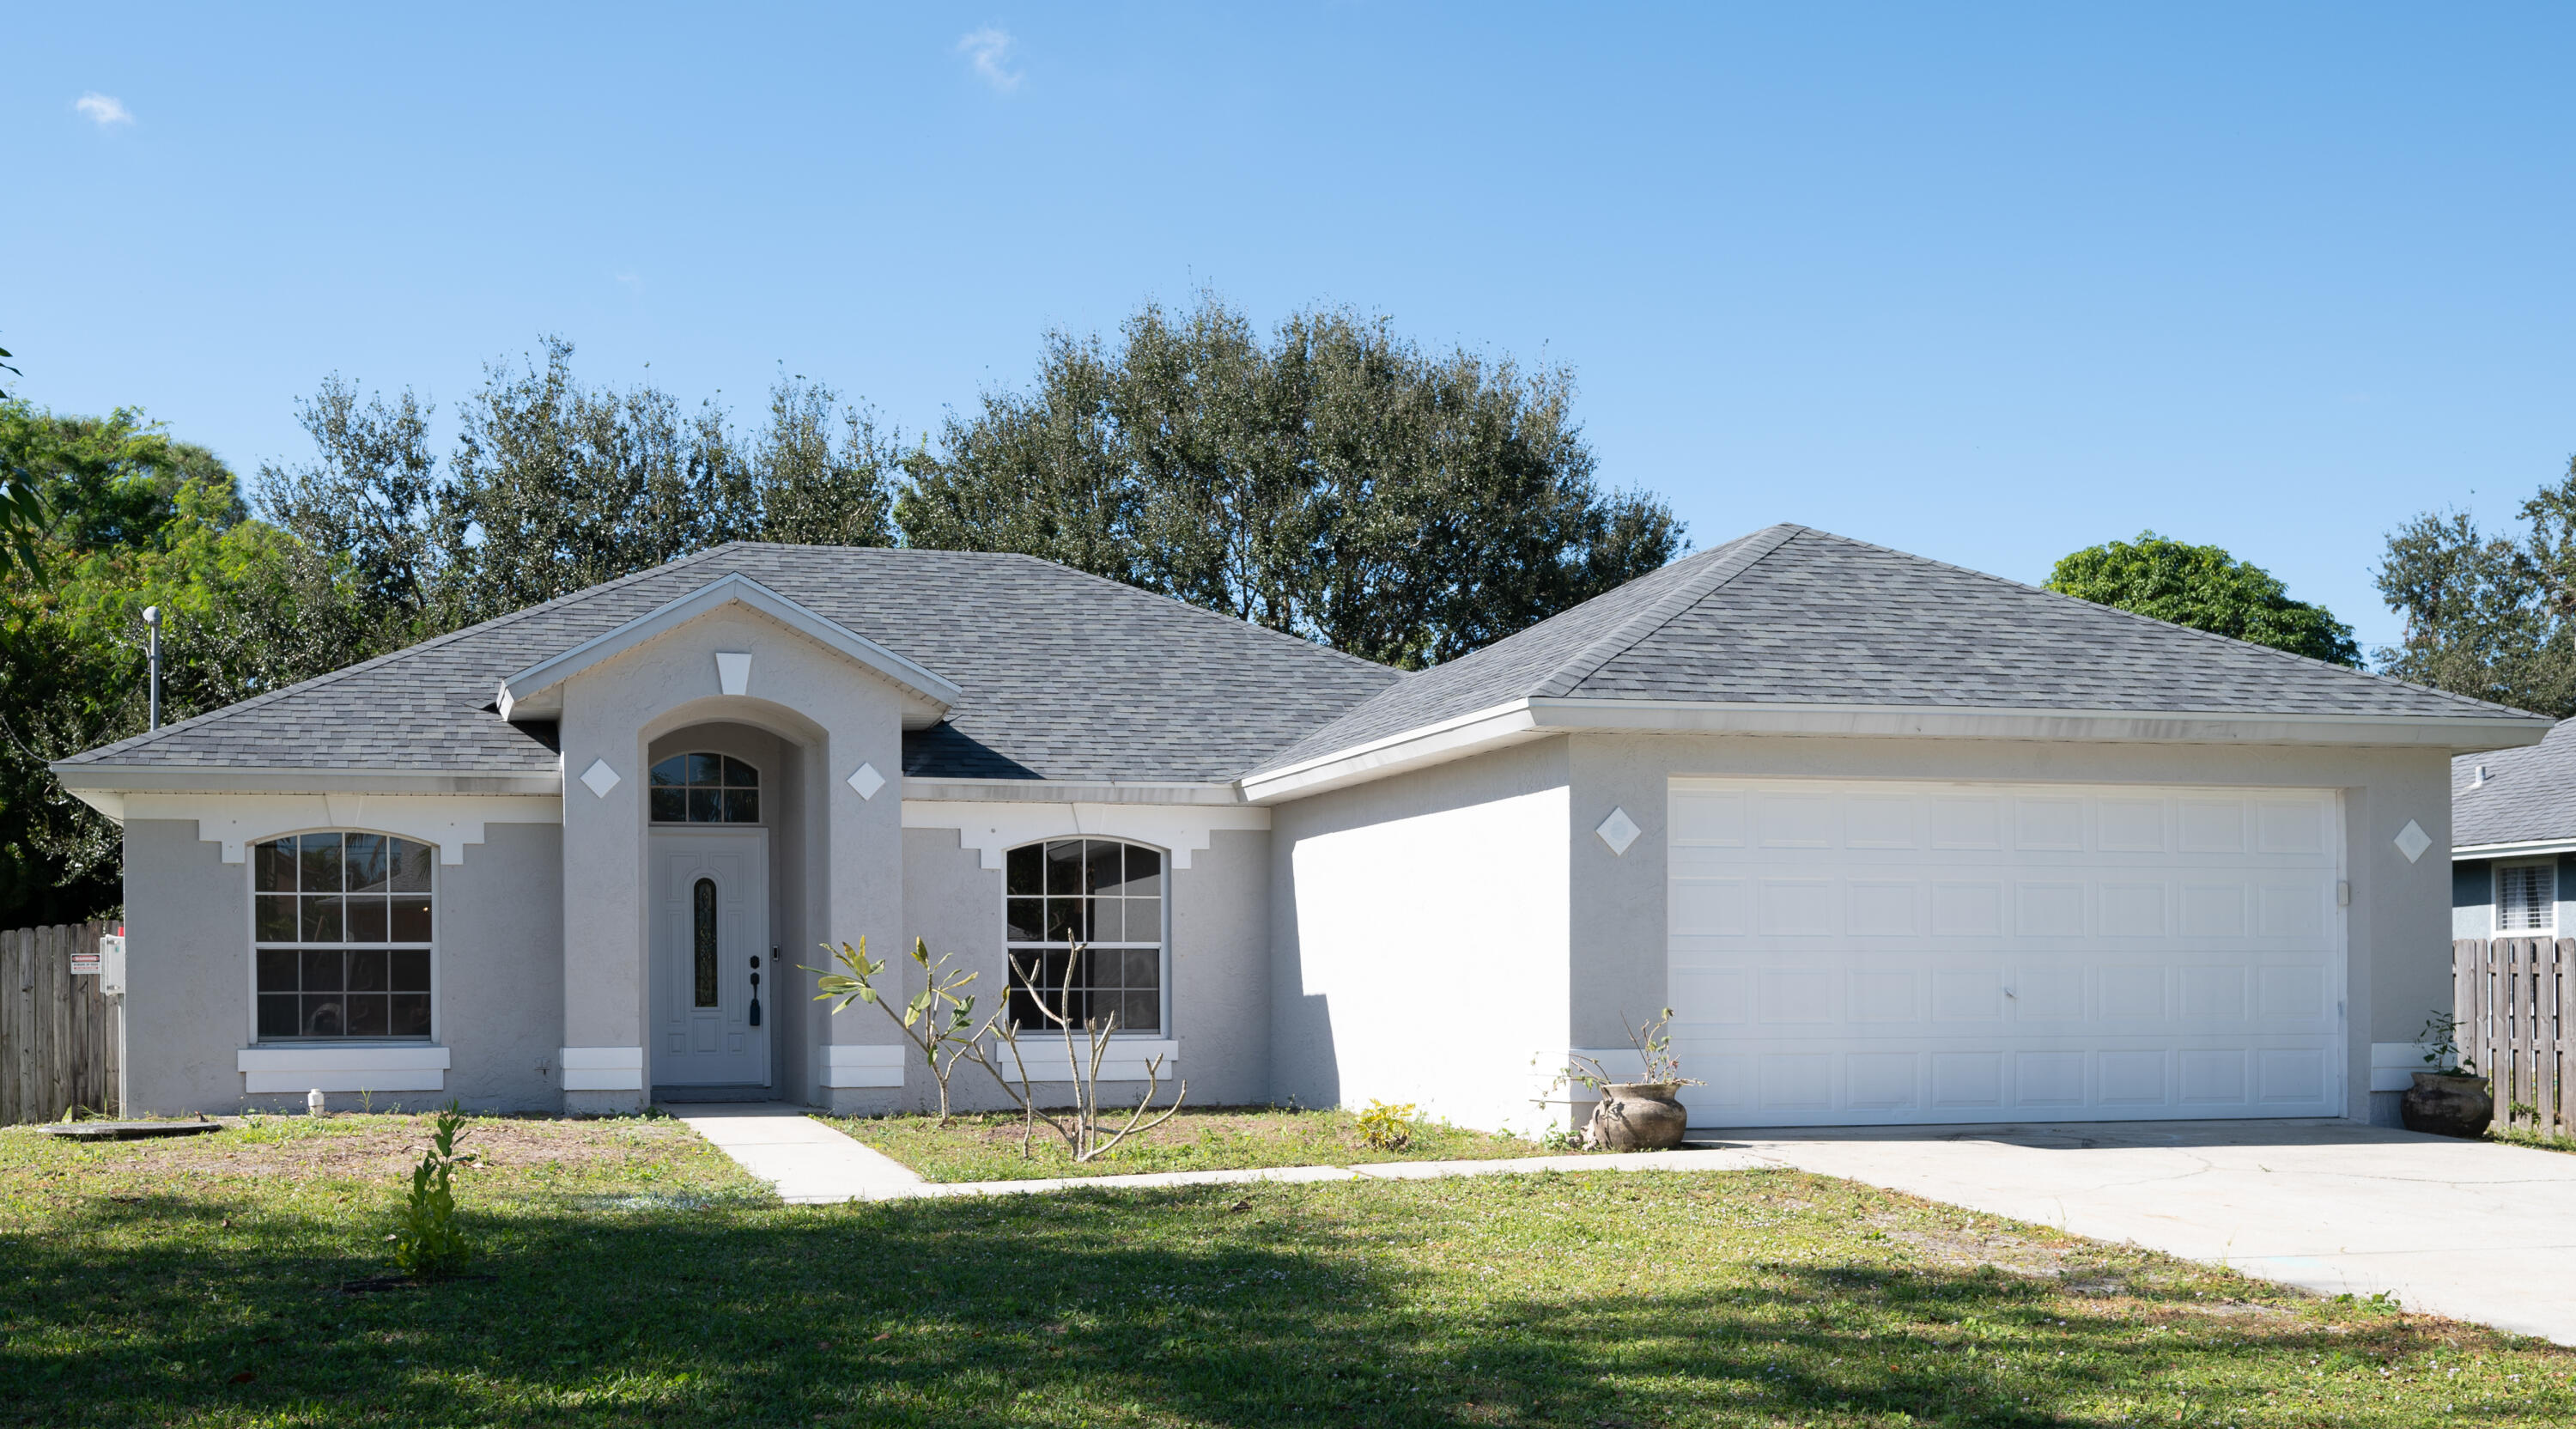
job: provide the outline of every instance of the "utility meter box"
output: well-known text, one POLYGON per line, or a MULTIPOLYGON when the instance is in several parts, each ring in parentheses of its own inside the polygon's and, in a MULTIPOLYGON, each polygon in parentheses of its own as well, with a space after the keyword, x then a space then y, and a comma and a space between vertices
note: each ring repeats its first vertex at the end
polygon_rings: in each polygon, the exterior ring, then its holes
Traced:
MULTIPOLYGON (((101 936, 96 970, 101 979, 100 993, 111 996, 120 995, 125 991, 126 975, 126 938, 121 932, 101 936)), ((77 972, 79 956, 76 952, 74 964, 77 972)))

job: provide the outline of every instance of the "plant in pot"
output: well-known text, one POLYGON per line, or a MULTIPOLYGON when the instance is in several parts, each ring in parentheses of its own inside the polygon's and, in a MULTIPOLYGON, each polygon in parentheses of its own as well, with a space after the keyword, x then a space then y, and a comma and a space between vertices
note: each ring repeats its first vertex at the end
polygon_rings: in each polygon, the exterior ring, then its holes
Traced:
POLYGON ((2460 1020, 2438 1012, 2429 1017, 2418 1037, 2425 1048, 2423 1059, 2431 1069, 2412 1073, 2412 1087, 2403 1094, 2400 1119, 2408 1130, 2458 1137, 2476 1137, 2484 1134, 2493 1120, 2494 1106, 2488 1082, 2456 1043, 2460 1020))
POLYGON ((1642 1063, 1642 1075, 1634 1078, 1617 1075, 1596 1059, 1575 1054, 1551 1085, 1550 1093, 1573 1084, 1591 1088, 1599 1095, 1583 1138, 1585 1147, 1621 1151, 1670 1149, 1682 1143, 1689 1115, 1675 1095, 1682 1086, 1703 1084, 1697 1079, 1683 1076, 1670 1048, 1668 1025, 1674 1010, 1668 1007, 1641 1028, 1628 1028, 1624 1014, 1621 1023, 1642 1063))

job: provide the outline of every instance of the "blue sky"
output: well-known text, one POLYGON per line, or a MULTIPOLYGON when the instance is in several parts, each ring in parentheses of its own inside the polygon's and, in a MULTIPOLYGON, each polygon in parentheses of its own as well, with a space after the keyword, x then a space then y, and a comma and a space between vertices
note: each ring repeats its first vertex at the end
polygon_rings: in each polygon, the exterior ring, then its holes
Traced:
POLYGON ((35 400, 69 411, 138 404, 244 469, 303 451, 291 404, 328 371, 453 402, 546 331, 574 339, 584 374, 752 407, 780 370, 822 378, 916 431, 987 386, 1024 383, 1046 328, 1110 329, 1139 303, 1212 286, 1265 321, 1318 300, 1385 312, 1422 341, 1571 365, 1606 478, 1666 493, 1702 544, 1789 519, 2031 581, 2067 550, 2151 527, 2257 560, 2382 643, 2398 634, 2370 582, 2386 530, 2416 511, 2459 503, 2499 521, 2575 452, 2576 8, 2532 6, 1522 7, 1480 6, 734 8, 354 7, 272 10, 12 6, 0 62, 0 127, 17 176, 0 240, 0 333, 35 400))

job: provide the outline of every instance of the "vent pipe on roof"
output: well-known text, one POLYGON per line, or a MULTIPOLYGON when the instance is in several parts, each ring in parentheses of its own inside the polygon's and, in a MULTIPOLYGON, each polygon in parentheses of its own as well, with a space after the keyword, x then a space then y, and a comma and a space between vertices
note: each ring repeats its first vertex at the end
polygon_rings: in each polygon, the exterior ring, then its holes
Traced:
POLYGON ((2481 788, 2487 780, 2487 767, 2481 763, 2473 766, 2473 778, 2469 788, 2474 789, 2481 788))

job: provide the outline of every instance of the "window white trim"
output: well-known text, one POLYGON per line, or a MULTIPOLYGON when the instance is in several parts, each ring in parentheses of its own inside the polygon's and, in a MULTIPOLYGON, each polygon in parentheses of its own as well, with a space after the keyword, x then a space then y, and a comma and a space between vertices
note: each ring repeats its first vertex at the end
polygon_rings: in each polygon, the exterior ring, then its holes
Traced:
MULTIPOLYGON (((1007 854, 1017 848, 1034 847, 1071 838, 1094 839, 1156 851, 1162 860, 1161 891, 1156 897, 1160 940, 1151 944, 1138 940, 1111 940, 1085 944, 1086 949, 1114 950, 1152 947, 1158 951, 1158 1026, 1150 1032, 1112 1032, 1112 1042, 1123 1050, 1117 1060, 1125 1064, 1125 1047, 1172 1037, 1174 1006, 1173 976, 1175 963, 1172 935, 1177 863, 1173 850, 1144 840, 1097 832, 1084 834, 1061 834, 1027 840, 999 851, 1002 857, 988 862, 987 867, 1004 867, 1007 854)), ((1009 886, 1006 872, 1001 894, 1004 970, 1003 1011, 1006 1016, 1012 988, 1010 953, 1066 948, 1069 944, 1013 940, 1009 935, 1009 886)), ((1021 1029, 1023 1051, 1057 1028, 1021 1029)), ((1141 1058, 1153 1055, 1151 1050, 1135 1054, 1134 1076, 1140 1080, 1144 1074, 1141 1058)), ((1108 1078, 1110 1062, 1104 1060, 1102 1076, 1108 1078)))
POLYGON ((316 1089, 327 1092, 443 1091, 444 1075, 451 1065, 449 1048, 421 1043, 332 1045, 311 1042, 240 1049, 236 1069, 244 1075, 246 1094, 299 1093, 316 1089))
MULTIPOLYGON (((256 862, 245 857, 238 860, 242 864, 241 885, 244 890, 245 1007, 247 1048, 261 1050, 369 1048, 371 1039, 280 1039, 262 1042, 258 1034, 259 997, 256 862)), ((372 1045, 412 1049, 443 1048, 443 985, 444 875, 440 870, 449 863, 442 845, 428 845, 440 855, 431 865, 431 935, 428 942, 430 1025, 425 1039, 388 1039, 372 1045)), ((324 824, 264 834, 256 843, 303 833, 372 833, 428 842, 396 830, 350 825, 324 824)), ((319 950, 356 947, 415 948, 420 944, 323 944, 309 945, 319 950)), ((308 1082, 302 1090, 319 1085, 322 1090, 433 1090, 437 1088, 340 1087, 308 1082)))
POLYGON ((2499 862, 2492 868, 2492 922, 2496 937, 2554 935, 2558 930, 2556 908, 2560 895, 2557 858, 2499 862))

